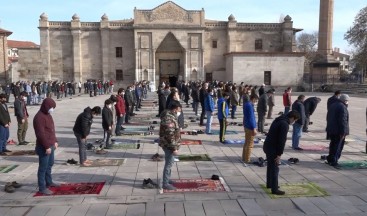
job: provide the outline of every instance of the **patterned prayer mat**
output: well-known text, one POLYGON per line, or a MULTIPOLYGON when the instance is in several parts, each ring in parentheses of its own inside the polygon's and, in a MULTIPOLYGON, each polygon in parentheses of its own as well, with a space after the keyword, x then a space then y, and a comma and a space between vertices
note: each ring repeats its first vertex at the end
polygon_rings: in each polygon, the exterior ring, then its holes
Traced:
MULTIPOLYGON (((226 133, 226 135, 234 134, 238 134, 238 132, 237 131, 227 130, 226 133)), ((211 132, 212 134, 210 135, 219 135, 220 131, 221 130, 211 130, 211 132)))
POLYGON ((182 141, 181 139, 181 145, 202 145, 202 141, 200 140, 187 140, 183 139, 182 141))
MULTIPOLYGON (((54 193, 50 196, 67 195, 74 195, 93 194, 99 194, 103 187, 105 183, 106 182, 95 182, 93 183, 78 183, 62 184, 58 187, 49 187, 49 189, 54 193)), ((34 197, 41 196, 48 196, 37 192, 34 196, 34 197)))
POLYGON ((131 125, 143 126, 147 126, 147 128, 150 124, 150 122, 129 122, 129 124, 126 124, 129 125, 130 124, 131 125))
POLYGON ((141 132, 139 131, 145 132, 149 131, 149 127, 136 127, 132 128, 126 128, 123 130, 121 131, 124 132, 141 132))
POLYGON ((349 160, 351 161, 339 161, 338 164, 339 164, 338 168, 347 170, 356 169, 367 169, 367 160, 357 161, 349 160))
POLYGON ((322 145, 318 145, 316 144, 314 145, 303 145, 299 146, 304 150, 307 151, 328 151, 328 147, 322 145))
POLYGON ((16 156, 31 155, 36 155, 36 154, 35 150, 15 150, 11 152, 6 152, 6 156, 16 156))
POLYGON ((228 187, 226 187, 224 181, 219 180, 203 179, 172 179, 175 183, 172 185, 178 189, 174 190, 167 190, 163 189, 163 193, 173 193, 192 192, 223 192, 228 191, 228 187))
POLYGON ((132 143, 120 142, 114 142, 112 146, 113 149, 138 149, 140 148, 140 144, 136 143, 132 143))
POLYGON ((271 189, 267 188, 264 184, 261 184, 261 186, 265 192, 269 195, 269 197, 273 199, 280 198, 284 198, 305 197, 319 197, 328 196, 328 193, 323 189, 314 183, 310 182, 306 183, 292 183, 281 184, 279 189, 285 191, 285 195, 276 195, 271 193, 271 189))
POLYGON ((92 167, 109 166, 119 166, 123 164, 124 162, 125 164, 126 159, 97 159, 95 160, 91 160, 92 162, 90 166, 80 166, 83 167, 92 167))
MULTIPOLYGON (((245 140, 237 139, 228 139, 227 141, 227 138, 223 144, 227 145, 230 144, 236 144, 243 145, 245 142, 245 140)), ((259 144, 260 140, 258 139, 254 139, 254 144, 259 144)))
POLYGON ((0 168, 0 173, 7 173, 11 171, 20 165, 1 165, 0 168))
POLYGON ((180 161, 211 161, 211 158, 206 154, 193 154, 191 155, 179 155, 178 157, 180 161))

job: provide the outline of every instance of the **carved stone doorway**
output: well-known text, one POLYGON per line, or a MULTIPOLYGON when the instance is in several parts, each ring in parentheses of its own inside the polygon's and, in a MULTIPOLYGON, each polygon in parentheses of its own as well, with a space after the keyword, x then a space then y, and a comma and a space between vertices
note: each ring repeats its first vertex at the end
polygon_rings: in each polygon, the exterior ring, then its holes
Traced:
POLYGON ((170 84, 170 86, 176 86, 176 83, 178 79, 179 70, 180 66, 180 61, 179 59, 171 60, 164 60, 160 59, 159 62, 159 66, 160 70, 159 75, 160 73, 160 83, 165 82, 170 84))

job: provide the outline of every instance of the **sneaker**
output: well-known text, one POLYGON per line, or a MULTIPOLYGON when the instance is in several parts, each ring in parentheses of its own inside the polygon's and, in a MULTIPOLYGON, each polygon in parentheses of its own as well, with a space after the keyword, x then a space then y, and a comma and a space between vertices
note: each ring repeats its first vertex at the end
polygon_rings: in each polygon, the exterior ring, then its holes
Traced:
POLYGON ((303 149, 299 147, 297 147, 292 149, 296 150, 301 151, 303 150, 303 149))
POLYGON ((41 191, 38 192, 45 195, 51 195, 54 193, 52 191, 46 188, 47 189, 45 189, 41 191))
POLYGON ((14 182, 11 182, 11 185, 15 188, 19 188, 23 186, 22 184, 15 182, 17 181, 12 181, 14 182))
POLYGON ((177 188, 170 184, 166 184, 168 185, 163 185, 163 189, 168 190, 176 190, 177 188))
POLYGON ((23 143, 28 144, 31 142, 25 141, 23 141, 23 143))
POLYGON ((175 157, 174 158, 174 162, 179 162, 180 161, 179 158, 175 157))
POLYGON ((177 184, 176 183, 176 182, 172 180, 170 180, 167 182, 171 185, 177 184))
POLYGON ((13 152, 11 151, 7 149, 6 149, 2 151, 5 152, 13 152))
POLYGON ((27 143, 23 142, 21 142, 17 145, 27 145, 27 143))
POLYGON ((152 189, 156 188, 156 185, 152 184, 149 180, 150 179, 144 179, 143 182, 142 186, 144 190, 145 189, 152 189))
POLYGON ((272 193, 272 194, 279 195, 283 195, 286 193, 284 191, 278 190, 273 192, 272 193))
POLYGON ((8 193, 12 193, 15 192, 15 189, 11 182, 10 182, 6 183, 6 184, 4 188, 4 191, 8 193))
POLYGON ((50 184, 45 186, 50 187, 60 187, 60 184, 55 182, 53 182, 50 184))

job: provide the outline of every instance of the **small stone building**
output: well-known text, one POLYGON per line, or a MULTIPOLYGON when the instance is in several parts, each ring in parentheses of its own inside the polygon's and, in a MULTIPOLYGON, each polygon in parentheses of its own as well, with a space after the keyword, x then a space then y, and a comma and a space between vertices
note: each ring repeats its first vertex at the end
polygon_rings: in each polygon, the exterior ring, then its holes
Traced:
POLYGON ((30 71, 28 78, 46 80, 85 81, 89 79, 96 80, 114 80, 119 83, 127 84, 133 81, 148 80, 157 85, 163 81, 169 81, 173 83, 177 80, 224 80, 254 84, 259 84, 263 83, 276 86, 282 86, 295 85, 302 80, 304 60, 304 54, 296 52, 295 35, 300 29, 293 28, 292 18, 287 15, 282 23, 245 23, 237 22, 234 16, 230 15, 227 21, 205 20, 205 10, 186 10, 173 2, 169 1, 149 10, 134 9, 134 19, 120 20, 110 20, 106 14, 102 16, 100 22, 83 22, 77 14, 73 15, 71 21, 49 21, 47 14, 42 14, 39 21, 40 39, 40 48, 37 54, 35 50, 22 52, 19 62, 23 70, 36 67, 30 65, 30 61, 24 62, 28 58, 33 58, 36 64, 41 64, 40 68, 30 71))

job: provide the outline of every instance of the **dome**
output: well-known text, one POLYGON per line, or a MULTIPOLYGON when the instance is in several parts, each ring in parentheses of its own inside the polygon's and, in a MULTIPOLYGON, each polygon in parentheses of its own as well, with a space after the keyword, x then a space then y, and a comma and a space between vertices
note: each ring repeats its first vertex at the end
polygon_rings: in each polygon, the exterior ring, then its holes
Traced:
POLYGON ((284 18, 284 21, 288 22, 286 21, 291 21, 293 19, 288 15, 284 18))
POLYGON ((235 21, 235 18, 232 13, 228 18, 228 21, 235 21))
POLYGON ((108 20, 108 16, 104 13, 102 17, 101 16, 101 20, 105 21, 108 20))
POLYGON ((48 15, 46 13, 42 13, 40 16, 40 19, 43 20, 48 20, 48 15))
POLYGON ((80 19, 79 15, 75 14, 72 16, 72 20, 80 20, 80 19))

